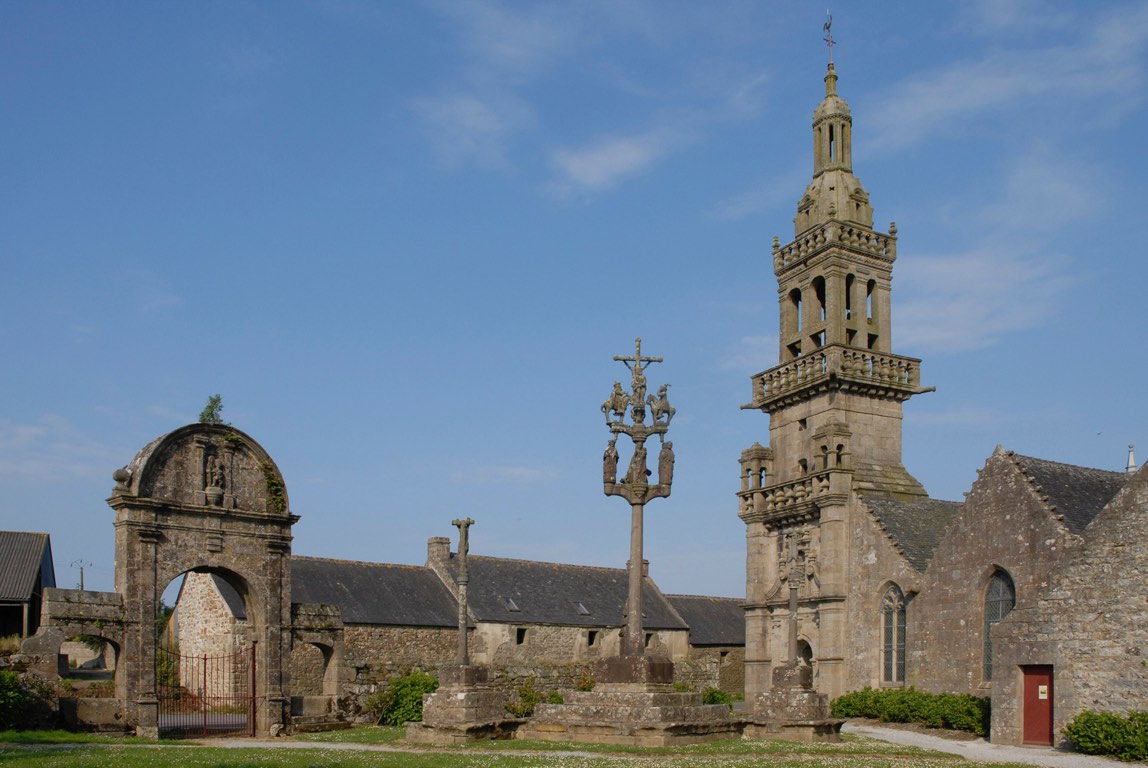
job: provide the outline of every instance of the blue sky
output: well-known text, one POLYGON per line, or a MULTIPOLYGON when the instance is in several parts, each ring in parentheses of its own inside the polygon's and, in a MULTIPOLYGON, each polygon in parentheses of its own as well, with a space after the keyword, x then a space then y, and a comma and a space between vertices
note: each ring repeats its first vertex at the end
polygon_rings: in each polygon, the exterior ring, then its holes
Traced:
MULTIPOLYGON (((768 417, 737 407, 750 399, 749 375, 777 363, 777 309, 769 243, 793 239, 792 215, 812 171, 810 117, 824 92, 823 4, 770 2, 342 2, 11 2, 0 5, 0 392, 0 528, 51 532, 60 585, 74 586, 83 559, 89 588, 112 588, 111 474, 154 437, 194 420, 210 394, 223 394, 225 419, 259 440, 282 468, 296 515, 296 554, 421 564, 428 536, 455 534, 450 519, 472 515, 472 553, 621 567, 627 558, 629 507, 600 493, 600 458, 609 435, 598 410, 636 337, 666 361, 649 369, 650 384, 671 383, 677 462, 673 495, 648 506, 646 548, 653 575, 665 591, 735 595, 744 593, 744 525, 736 518, 737 458, 743 447, 768 438, 768 417)), ((1123 469, 1127 443, 1148 440, 1144 393, 1145 181, 1148 176, 1148 2, 859 2, 833 11, 839 90, 854 112, 854 170, 870 193, 879 227, 900 229, 893 293, 893 352, 923 358, 923 383, 938 388, 905 404, 905 464, 937 498, 960 499, 995 446, 1068 463, 1123 469)))

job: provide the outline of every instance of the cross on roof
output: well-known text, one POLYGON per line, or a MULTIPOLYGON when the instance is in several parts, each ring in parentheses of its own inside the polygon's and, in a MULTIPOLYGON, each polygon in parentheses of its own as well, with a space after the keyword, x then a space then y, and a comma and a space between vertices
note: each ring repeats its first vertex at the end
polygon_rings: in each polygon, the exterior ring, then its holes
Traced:
POLYGON ((826 35, 824 39, 827 45, 829 52, 829 63, 833 64, 832 51, 835 42, 831 32, 832 18, 827 9, 827 20, 823 26, 826 35))

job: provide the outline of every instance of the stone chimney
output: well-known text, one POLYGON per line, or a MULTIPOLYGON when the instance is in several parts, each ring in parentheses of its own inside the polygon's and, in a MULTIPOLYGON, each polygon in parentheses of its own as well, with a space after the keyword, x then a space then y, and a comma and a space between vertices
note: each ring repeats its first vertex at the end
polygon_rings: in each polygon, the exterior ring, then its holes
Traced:
POLYGON ((432 537, 428 539, 427 550, 427 567, 433 567, 437 565, 445 566, 450 557, 450 539, 447 537, 432 537))

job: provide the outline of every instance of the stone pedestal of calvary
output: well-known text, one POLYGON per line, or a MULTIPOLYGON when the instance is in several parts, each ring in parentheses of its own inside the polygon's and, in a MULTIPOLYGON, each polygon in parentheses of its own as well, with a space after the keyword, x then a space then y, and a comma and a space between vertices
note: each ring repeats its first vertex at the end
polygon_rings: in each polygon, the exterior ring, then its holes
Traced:
POLYGON ((798 612, 800 582, 810 566, 812 558, 809 552, 810 534, 808 528, 784 537, 786 560, 780 575, 781 580, 788 584, 788 658, 786 664, 773 669, 771 690, 761 693, 754 703, 753 719, 746 725, 745 733, 747 737, 777 737, 806 742, 838 742, 844 720, 831 718, 828 695, 817 692, 813 686, 813 669, 809 661, 799 654, 798 612))
POLYGON ((642 621, 643 549, 643 518, 645 502, 670 495, 674 462, 673 445, 664 439, 675 410, 668 402, 668 384, 659 388, 656 395, 647 395, 645 368, 663 358, 643 356, 639 337, 633 356, 614 356, 614 360, 624 363, 631 372, 631 392, 625 392, 619 380, 601 408, 612 436, 604 453, 603 478, 605 495, 623 497, 631 504, 630 556, 628 564, 628 592, 621 654, 596 664, 594 690, 569 693, 564 704, 540 704, 533 718, 519 729, 518 737, 557 741, 655 746, 696 743, 719 738, 737 737, 743 724, 731 718, 726 705, 704 705, 700 693, 673 691, 673 662, 668 658, 646 656, 642 621), (655 434, 660 440, 657 484, 649 484, 646 441, 655 434), (633 442, 633 454, 625 474, 619 479, 616 441, 624 433, 633 442))
POLYGON ((459 610, 458 617, 458 646, 454 665, 440 669, 440 687, 436 692, 424 696, 423 722, 407 722, 405 736, 408 741, 438 744, 453 744, 471 741, 512 737, 518 721, 508 719, 504 711, 504 696, 488 686, 487 668, 470 664, 468 644, 469 611, 468 604, 469 573, 467 563, 469 526, 475 521, 469 518, 451 521, 459 530, 457 593, 459 610))

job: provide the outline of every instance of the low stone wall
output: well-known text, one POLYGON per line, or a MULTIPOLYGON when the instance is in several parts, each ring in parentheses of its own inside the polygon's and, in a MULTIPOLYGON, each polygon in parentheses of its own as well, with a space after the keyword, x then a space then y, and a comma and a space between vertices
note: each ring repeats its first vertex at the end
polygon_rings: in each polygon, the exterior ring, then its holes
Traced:
POLYGON ((676 683, 687 685, 693 690, 702 691, 708 688, 717 688, 736 698, 744 697, 744 648, 737 647, 727 648, 695 648, 690 651, 689 658, 675 662, 674 678, 676 683))
POLYGON ((127 720, 126 713, 121 701, 113 698, 81 698, 61 697, 59 701, 59 716, 64 727, 73 730, 104 732, 125 732, 132 729, 127 720))

